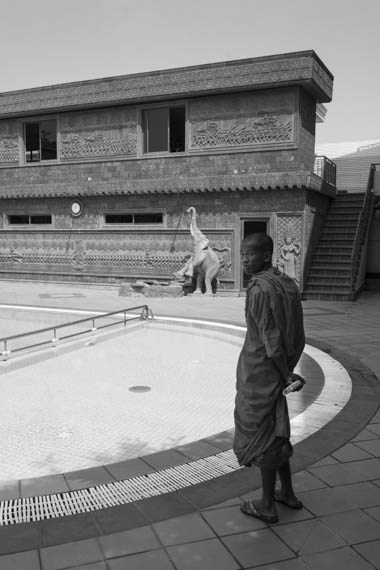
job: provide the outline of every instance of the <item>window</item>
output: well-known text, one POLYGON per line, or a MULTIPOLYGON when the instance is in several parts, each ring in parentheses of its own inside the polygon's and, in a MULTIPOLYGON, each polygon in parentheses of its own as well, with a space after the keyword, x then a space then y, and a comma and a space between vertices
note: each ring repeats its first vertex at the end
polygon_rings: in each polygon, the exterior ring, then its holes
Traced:
POLYGON ((163 107, 147 109, 143 110, 144 153, 161 152, 185 152, 185 106, 175 106, 173 107, 163 107))
POLYGON ((163 224, 163 212, 143 212, 141 213, 132 213, 110 214, 105 214, 105 220, 106 224, 130 224, 134 225, 145 224, 163 224))
POLYGON ((56 119, 48 119, 40 121, 24 123, 25 159, 27 163, 34 162, 38 162, 46 160, 53 160, 57 159, 57 128, 56 119))
POLYGON ((52 224, 52 215, 43 215, 37 214, 39 215, 17 214, 8 215, 8 225, 33 225, 52 224))

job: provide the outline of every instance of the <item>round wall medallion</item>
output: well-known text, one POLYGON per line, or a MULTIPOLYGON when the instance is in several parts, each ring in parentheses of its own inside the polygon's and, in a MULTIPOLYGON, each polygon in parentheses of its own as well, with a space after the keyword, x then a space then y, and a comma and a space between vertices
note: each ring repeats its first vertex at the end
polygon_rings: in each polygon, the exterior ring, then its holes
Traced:
POLYGON ((148 386, 144 386, 138 385, 137 386, 133 386, 129 388, 129 391, 137 393, 141 393, 150 391, 152 387, 148 386))
POLYGON ((83 207, 81 202, 78 200, 74 200, 71 204, 70 208, 71 212, 71 215, 76 216, 80 216, 82 212, 83 207))

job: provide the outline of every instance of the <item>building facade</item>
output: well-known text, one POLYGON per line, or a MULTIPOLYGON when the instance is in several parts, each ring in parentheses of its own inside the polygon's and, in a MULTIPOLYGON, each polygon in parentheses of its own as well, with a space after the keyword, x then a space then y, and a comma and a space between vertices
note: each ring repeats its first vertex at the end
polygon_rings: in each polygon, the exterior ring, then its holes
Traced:
POLYGON ((317 118, 317 105, 331 100, 333 76, 313 51, 308 51, 31 89, 0 94, 0 277, 111 283, 148 278, 167 280, 183 266, 191 250, 187 208, 194 206, 197 212, 197 223, 221 257, 220 288, 240 292, 246 285, 240 266, 239 247, 242 237, 253 231, 269 231, 275 242, 274 260, 302 286, 312 248, 318 237, 323 218, 335 189, 315 167, 315 125, 317 118))

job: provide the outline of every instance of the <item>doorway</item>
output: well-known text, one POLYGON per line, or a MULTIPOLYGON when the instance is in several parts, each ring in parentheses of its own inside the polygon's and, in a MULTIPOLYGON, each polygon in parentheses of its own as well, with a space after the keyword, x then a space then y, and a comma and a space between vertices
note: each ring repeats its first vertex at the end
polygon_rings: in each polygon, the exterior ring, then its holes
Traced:
MULTIPOLYGON (((241 233, 242 239, 253 233, 268 233, 268 226, 269 220, 258 219, 254 219, 241 219, 241 233)), ((240 264, 240 291, 245 291, 251 276, 247 275, 243 270, 242 266, 240 264)))

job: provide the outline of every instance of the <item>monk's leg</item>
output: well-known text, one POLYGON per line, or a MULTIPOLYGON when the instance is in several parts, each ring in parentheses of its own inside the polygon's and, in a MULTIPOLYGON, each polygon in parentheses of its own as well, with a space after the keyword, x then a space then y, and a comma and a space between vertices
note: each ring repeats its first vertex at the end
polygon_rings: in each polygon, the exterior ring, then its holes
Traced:
POLYGON ((272 515, 276 513, 275 503, 274 502, 274 497, 276 477, 276 469, 260 469, 261 473, 262 485, 262 498, 258 506, 261 512, 266 515, 272 515))
POLYGON ((290 463, 288 459, 278 470, 281 486, 280 490, 276 494, 276 500, 281 502, 292 508, 298 509, 302 508, 302 504, 296 496, 293 489, 291 472, 290 463))

